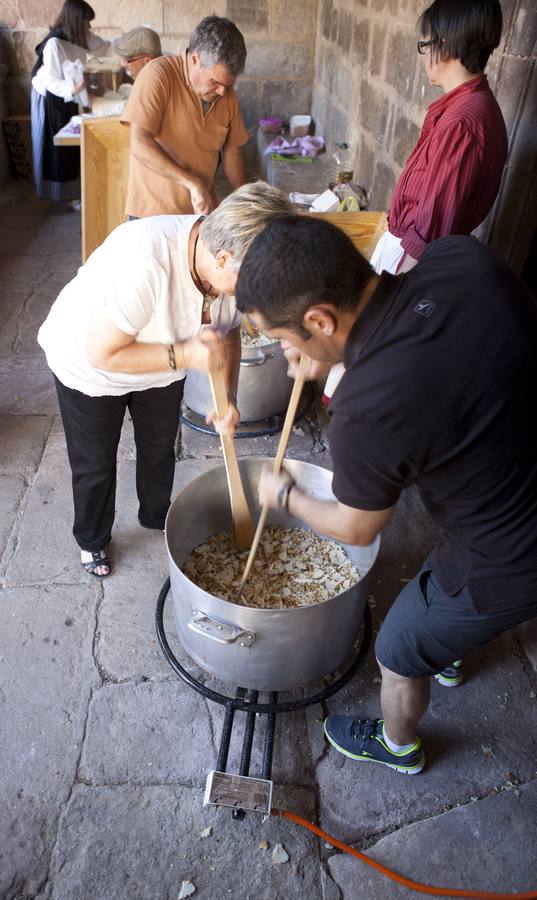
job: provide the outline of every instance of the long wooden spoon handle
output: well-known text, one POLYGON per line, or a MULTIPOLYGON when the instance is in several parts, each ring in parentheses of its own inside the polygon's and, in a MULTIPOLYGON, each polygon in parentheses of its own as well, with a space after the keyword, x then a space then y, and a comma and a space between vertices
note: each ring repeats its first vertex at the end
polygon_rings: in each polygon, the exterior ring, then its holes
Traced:
MULTIPOLYGON (((229 489, 235 542, 239 550, 243 550, 250 546, 254 533, 254 525, 244 492, 233 439, 230 435, 220 435, 229 489)), ((223 371, 218 369, 215 373, 209 373, 209 379, 214 405, 218 417, 222 417, 226 414, 229 405, 223 371)))
POLYGON ((275 474, 279 473, 285 454, 289 438, 296 414, 299 402, 304 385, 305 375, 309 367, 310 361, 309 357, 302 355, 300 361, 297 376, 294 382, 283 427, 274 461, 273 470, 275 474))
MULTIPOLYGON (((273 466, 273 473, 278 474, 281 468, 303 387, 306 373, 310 362, 309 357, 302 355, 300 360, 299 369, 293 387, 273 466)), ((259 544, 261 536, 268 514, 268 505, 263 505, 257 525, 254 537, 242 577, 239 589, 239 596, 241 594, 252 567, 259 544)))
POLYGON ((251 545, 249 554, 241 580, 238 593, 238 597, 240 597, 251 570, 257 551, 268 513, 268 506, 264 505, 262 508, 258 521, 254 537, 251 545))

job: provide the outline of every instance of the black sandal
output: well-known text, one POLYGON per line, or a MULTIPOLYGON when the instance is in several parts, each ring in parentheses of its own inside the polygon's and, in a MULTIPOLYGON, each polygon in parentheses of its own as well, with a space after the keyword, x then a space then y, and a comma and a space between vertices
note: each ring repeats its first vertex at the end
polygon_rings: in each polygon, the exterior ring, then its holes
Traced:
POLYGON ((105 577, 109 575, 111 569, 110 562, 104 551, 92 552, 92 560, 80 563, 87 573, 99 578, 105 577), (96 569, 101 566, 105 567, 109 570, 103 574, 96 572, 96 569))

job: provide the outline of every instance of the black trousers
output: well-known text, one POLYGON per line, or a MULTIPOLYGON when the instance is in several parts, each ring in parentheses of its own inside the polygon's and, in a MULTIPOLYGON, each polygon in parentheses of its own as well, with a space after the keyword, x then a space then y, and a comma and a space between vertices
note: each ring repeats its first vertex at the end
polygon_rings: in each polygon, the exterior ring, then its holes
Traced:
POLYGON ((81 549, 92 552, 104 549, 110 541, 115 512, 117 450, 126 408, 130 413, 133 422, 136 447, 136 486, 139 503, 138 517, 141 524, 150 528, 163 529, 166 514, 169 508, 175 468, 174 446, 178 427, 184 380, 175 382, 166 387, 135 391, 119 396, 91 397, 65 386, 55 377, 56 388, 66 439, 69 460, 71 468, 74 505, 74 519, 73 534, 81 549))

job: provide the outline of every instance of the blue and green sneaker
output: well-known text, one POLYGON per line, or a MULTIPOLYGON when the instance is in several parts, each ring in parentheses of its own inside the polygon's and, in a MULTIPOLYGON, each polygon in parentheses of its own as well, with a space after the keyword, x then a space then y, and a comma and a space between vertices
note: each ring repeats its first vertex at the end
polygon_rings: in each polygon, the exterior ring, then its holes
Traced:
POLYGON ((410 775, 417 774, 423 769, 425 762, 425 757, 421 747, 421 742, 418 737, 408 752, 399 753, 391 751, 384 740, 382 719, 370 720, 357 720, 345 715, 331 715, 324 721, 324 729, 327 739, 338 751, 355 760, 377 762, 387 766, 401 773, 410 775))
POLYGON ((457 686, 461 684, 463 680, 463 660, 456 660, 452 665, 447 667, 439 673, 434 675, 435 680, 440 684, 447 687, 457 686))

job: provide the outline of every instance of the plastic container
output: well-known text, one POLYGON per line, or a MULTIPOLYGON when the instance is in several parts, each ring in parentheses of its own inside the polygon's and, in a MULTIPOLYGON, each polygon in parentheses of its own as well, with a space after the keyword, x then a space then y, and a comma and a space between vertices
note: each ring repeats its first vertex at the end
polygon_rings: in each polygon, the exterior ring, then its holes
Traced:
POLYGON ((304 137, 308 135, 311 124, 311 115, 295 115, 290 117, 289 124, 290 136, 291 138, 304 137))
POLYGON ((354 174, 353 167, 354 153, 346 142, 335 144, 335 150, 332 156, 332 162, 330 174, 330 184, 339 184, 351 182, 354 174))
POLYGON ((283 119, 276 117, 271 116, 267 116, 259 119, 259 128, 261 132, 266 133, 280 133, 282 129, 284 124, 283 119))

